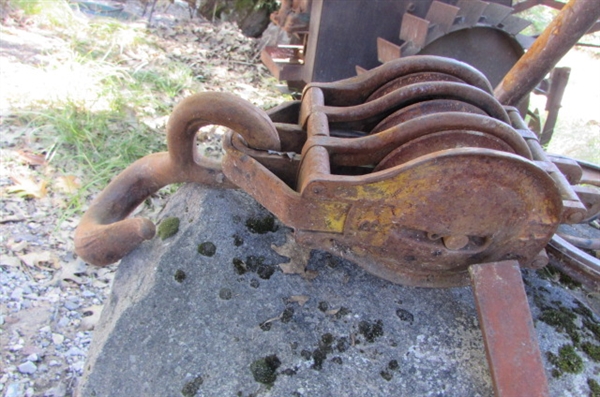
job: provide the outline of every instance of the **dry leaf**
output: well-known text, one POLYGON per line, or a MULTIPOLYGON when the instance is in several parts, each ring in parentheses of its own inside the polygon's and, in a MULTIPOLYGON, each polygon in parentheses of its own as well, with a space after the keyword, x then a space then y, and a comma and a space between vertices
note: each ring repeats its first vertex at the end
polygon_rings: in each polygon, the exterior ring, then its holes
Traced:
POLYGON ((46 159, 45 155, 42 155, 29 152, 22 150, 18 150, 17 154, 22 161, 29 165, 42 165, 46 164, 46 159))
POLYGON ((81 259, 77 259, 62 265, 59 271, 55 273, 55 274, 52 280, 50 280, 48 284, 54 285, 59 284, 64 280, 71 281, 81 285, 85 281, 81 276, 86 273, 87 269, 87 265, 81 259))
POLYGON ((80 187, 79 181, 77 177, 73 175, 68 175, 64 176, 61 176, 57 178, 56 186, 63 192, 68 194, 72 194, 78 191, 80 187))
POLYGON ((272 243, 271 247, 275 252, 282 256, 288 257, 291 261, 279 264, 280 267, 285 274, 298 274, 307 279, 312 280, 319 274, 315 271, 305 270, 310 256, 310 250, 303 247, 296 243, 291 234, 286 234, 286 242, 281 246, 276 246, 272 243))
POLYGON ((342 309, 340 308, 337 309, 329 310, 325 312, 328 315, 335 315, 342 309))
POLYGON ((42 181, 37 183, 30 178, 26 177, 15 176, 11 176, 11 178, 16 185, 7 188, 7 193, 15 193, 22 197, 37 198, 43 198, 47 193, 46 189, 47 183, 46 181, 42 181))
POLYGON ((17 257, 6 255, 2 255, 0 258, 0 265, 2 265, 12 267, 19 267, 21 263, 21 261, 17 257))
POLYGON ((297 303, 302 307, 309 299, 309 297, 305 295, 293 295, 295 296, 291 296, 287 301, 287 302, 292 303, 297 303))
POLYGON ((24 240, 17 242, 15 242, 11 239, 7 244, 7 248, 13 252, 16 253, 22 251, 26 248, 28 248, 29 244, 28 242, 24 240))
POLYGON ((46 268, 50 267, 57 268, 59 263, 59 259, 53 253, 49 252, 32 252, 27 254, 21 255, 17 255, 19 259, 29 267, 42 267, 46 268))

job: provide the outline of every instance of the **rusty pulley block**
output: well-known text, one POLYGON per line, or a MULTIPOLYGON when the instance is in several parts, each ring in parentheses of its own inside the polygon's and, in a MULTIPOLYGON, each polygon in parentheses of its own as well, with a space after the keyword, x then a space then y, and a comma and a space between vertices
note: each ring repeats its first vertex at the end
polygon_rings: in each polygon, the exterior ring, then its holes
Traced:
POLYGON ((242 188, 294 230, 299 242, 348 258, 381 277, 400 284, 433 287, 468 285, 468 265, 515 258, 524 266, 541 267, 547 263, 542 251, 560 223, 576 223, 590 216, 561 172, 547 159, 532 133, 523 128, 517 110, 503 107, 491 96, 491 87, 482 74, 464 64, 439 57, 420 56, 392 62, 360 76, 335 83, 309 84, 301 102, 290 102, 265 113, 238 98, 224 93, 204 93, 185 99, 174 111, 167 126, 169 151, 141 159, 113 181, 86 213, 76 235, 76 251, 88 262, 101 265, 117 261, 140 242, 154 236, 154 225, 146 219, 122 219, 150 194, 168 183, 195 182, 216 186, 242 188), (198 127, 208 124, 221 124, 231 128, 224 140, 226 155, 221 164, 197 156, 194 141, 198 127))
POLYGON ((544 153, 535 135, 527 129, 516 108, 504 107, 493 97, 491 85, 480 72, 461 62, 433 56, 418 56, 391 62, 353 78, 333 83, 311 83, 304 90, 302 100, 286 103, 265 113, 233 95, 222 93, 203 93, 187 98, 174 109, 167 126, 169 152, 147 156, 130 166, 99 195, 81 221, 75 236, 76 252, 89 263, 103 265, 117 261, 144 240, 154 237, 154 225, 147 219, 125 217, 148 196, 169 183, 194 182, 217 187, 243 189, 295 231, 296 241, 309 247, 323 249, 357 263, 371 273, 398 284, 427 287, 445 287, 473 285, 497 393, 504 395, 547 395, 547 386, 518 266, 541 268, 549 262, 544 249, 561 223, 577 223, 597 215, 600 192, 588 190, 583 203, 574 187, 585 173, 577 163, 559 163, 566 174, 544 153), (226 154, 220 164, 197 155, 194 136, 201 126, 216 123, 231 128, 222 141, 226 154), (518 354, 524 344, 531 348, 527 358, 518 354), (505 291, 504 299, 492 299, 499 289, 505 291), (517 393, 500 393, 510 385, 517 393))

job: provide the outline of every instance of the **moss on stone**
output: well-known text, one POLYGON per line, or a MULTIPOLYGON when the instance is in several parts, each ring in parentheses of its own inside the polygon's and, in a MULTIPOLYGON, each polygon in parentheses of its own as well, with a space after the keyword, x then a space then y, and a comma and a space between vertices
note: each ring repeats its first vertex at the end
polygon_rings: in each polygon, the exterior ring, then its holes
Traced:
POLYGON ((590 397, 600 397, 600 385, 596 380, 589 378, 588 377, 587 382, 587 383, 590 389, 590 397))
POLYGON ((281 322, 284 323, 289 323, 293 318, 295 310, 291 307, 287 307, 283 312, 281 316, 281 322))
POLYGON ((175 281, 179 282, 177 283, 182 283, 186 278, 187 277, 185 272, 183 270, 179 269, 175 271, 174 277, 175 281))
POLYGON ((563 345, 558 352, 558 356, 550 352, 547 353, 547 357, 549 362, 553 364, 558 372, 557 376, 555 376, 554 370, 553 373, 554 378, 559 376, 566 372, 569 373, 577 374, 582 372, 584 368, 583 360, 581 358, 575 351, 574 345, 563 345))
POLYGON ((162 220, 158 227, 157 233, 160 238, 164 240, 172 236, 178 232, 180 223, 180 219, 177 217, 169 217, 162 220))
POLYGON ((243 245, 244 241, 242 237, 236 234, 236 235, 233 236, 234 242, 234 246, 238 247, 242 245, 243 245))
POLYGON ((276 372, 277 368, 282 364, 276 355, 271 355, 266 357, 259 359, 255 361, 250 365, 250 369, 255 380, 256 381, 268 385, 272 385, 276 380, 277 376, 276 372))
POLYGON ((215 255, 217 247, 211 242, 204 242, 200 244, 199 244, 197 249, 200 254, 204 256, 211 257, 215 255))
POLYGON ((588 342, 586 342, 581 345, 582 350, 594 361, 596 362, 600 362, 600 345, 598 345, 588 342))
POLYGON ((384 333, 383 328, 383 324, 382 320, 378 320, 372 323, 367 321, 361 321, 358 325, 358 329, 359 333, 363 335, 368 343, 373 343, 376 338, 383 336, 384 333))
POLYGON ((581 338, 574 320, 578 317, 569 310, 563 307, 559 307, 558 309, 545 309, 538 319, 555 328, 559 332, 566 333, 571 339, 574 344, 580 344, 581 338))
POLYGON ((598 324, 592 320, 591 319, 589 320, 583 320, 583 323, 584 327, 591 331, 595 338, 599 341, 600 341, 600 324, 598 324))
POLYGON ((569 276, 557 269, 551 266, 547 266, 542 269, 540 269, 536 272, 541 278, 546 279, 553 281, 557 281, 566 287, 572 289, 576 288, 581 286, 581 284, 573 279, 569 276))
POLYGON ((387 381, 391 381, 391 380, 393 377, 393 375, 389 372, 385 370, 384 370, 380 372, 380 376, 387 381))
POLYGON ((268 215, 262 218, 252 217, 247 219, 245 224, 251 233, 260 234, 265 234, 269 232, 274 232, 278 230, 278 226, 276 224, 274 215, 268 215))
POLYGON ((246 273, 247 272, 247 268, 245 262, 238 258, 233 258, 232 263, 235 271, 238 275, 242 275, 246 273))
POLYGON ((193 379, 185 384, 181 391, 181 394, 185 397, 193 397, 197 394, 200 387, 203 383, 203 378, 200 376, 198 376, 193 379))

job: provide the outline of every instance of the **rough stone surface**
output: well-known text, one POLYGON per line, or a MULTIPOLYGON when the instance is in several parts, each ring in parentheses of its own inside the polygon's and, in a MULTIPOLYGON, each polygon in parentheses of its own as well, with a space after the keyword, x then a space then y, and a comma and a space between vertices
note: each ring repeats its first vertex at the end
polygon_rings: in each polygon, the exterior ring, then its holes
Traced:
MULTIPOLYGON (((186 184, 171 200, 160 217, 180 217, 179 233, 163 241, 159 237, 147 242, 121 262, 115 279, 112 293, 96 329, 78 392, 79 396, 314 396, 491 396, 492 388, 471 288, 439 289, 419 289, 395 285, 367 274, 357 266, 319 251, 312 252, 308 267, 319 275, 310 281, 297 275, 284 274, 277 265, 288 260, 271 250, 271 244, 283 245, 290 230, 280 225, 277 231, 253 235, 246 226, 246 219, 268 216, 268 212, 243 192, 208 189, 186 184), (208 241, 216 246, 215 254, 209 257, 198 254, 198 245, 208 241)), ((526 284, 553 396, 588 396, 587 378, 597 378, 600 366, 580 352, 586 368, 583 374, 564 374, 557 378, 552 377, 552 364, 547 361, 545 351, 557 352, 559 347, 569 342, 568 336, 536 318, 555 301, 569 309, 580 305, 567 291, 532 272, 524 272, 526 284)))

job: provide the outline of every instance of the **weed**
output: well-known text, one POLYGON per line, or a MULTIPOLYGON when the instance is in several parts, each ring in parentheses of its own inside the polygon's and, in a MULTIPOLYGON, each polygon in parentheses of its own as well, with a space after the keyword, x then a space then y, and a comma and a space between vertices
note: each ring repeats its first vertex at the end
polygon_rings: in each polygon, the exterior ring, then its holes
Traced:
POLYGON ((43 69, 49 76, 50 94, 16 106, 16 116, 10 121, 16 125, 25 125, 33 131, 32 138, 43 147, 54 168, 75 172, 82 186, 68 198, 64 210, 63 218, 79 213, 92 194, 105 186, 109 180, 137 159, 152 153, 166 150, 164 134, 157 134, 155 128, 162 126, 153 120, 163 120, 171 111, 176 101, 196 84, 190 67, 165 57, 152 61, 152 54, 161 52, 142 26, 108 19, 78 20, 65 1, 17 0, 13 6, 22 8, 27 15, 59 15, 55 10, 63 10, 62 19, 54 24, 70 50, 65 59, 51 60, 43 69))

